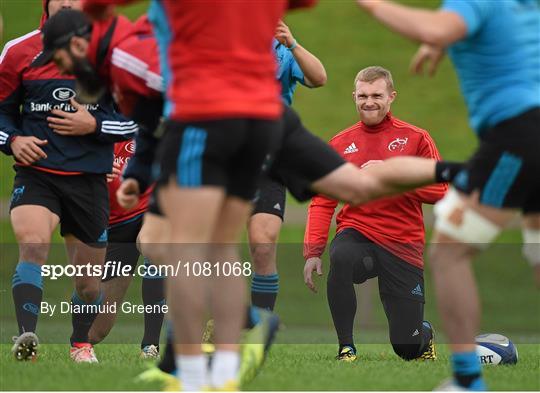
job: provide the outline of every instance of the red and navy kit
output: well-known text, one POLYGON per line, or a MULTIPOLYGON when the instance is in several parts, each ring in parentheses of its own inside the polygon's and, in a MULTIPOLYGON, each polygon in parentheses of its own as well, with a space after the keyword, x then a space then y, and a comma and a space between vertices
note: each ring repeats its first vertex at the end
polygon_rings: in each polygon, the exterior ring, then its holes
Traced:
POLYGON ((119 15, 103 21, 94 21, 92 25, 92 31, 88 51, 88 60, 95 65, 99 62, 98 72, 106 83, 122 113, 128 116, 133 116, 139 97, 161 97, 164 88, 163 80, 160 74, 157 44, 146 14, 133 23, 123 16, 119 15), (109 40, 107 44, 107 51, 101 60, 97 60, 99 48, 103 46, 103 40, 109 40), (108 29, 112 29, 111 39, 107 38, 108 29))
POLYGON ((46 118, 51 115, 51 110, 56 108, 69 112, 75 112, 69 101, 75 94, 75 82, 72 77, 61 75, 56 66, 52 64, 37 68, 30 68, 30 63, 40 53, 42 46, 40 30, 36 30, 6 43, 0 56, 0 150, 7 154, 12 154, 10 144, 15 136, 32 136, 49 141, 42 148, 48 157, 35 162, 31 167, 58 174, 67 174, 90 173, 102 174, 111 172, 113 157, 113 143, 119 141, 133 138, 137 130, 136 123, 115 112, 111 96, 105 96, 95 104, 87 105, 87 109, 96 119, 97 125, 95 134, 80 136, 64 136, 56 134, 48 125, 46 118))
MULTIPOLYGON (((336 218, 338 233, 347 228, 353 228, 369 239, 410 264, 423 268, 424 230, 422 207, 423 203, 433 204, 445 195, 447 184, 437 184, 418 189, 398 196, 386 198, 355 207, 346 205, 341 209, 336 218)), ((410 155, 441 160, 434 143, 428 132, 398 119, 389 114, 378 126, 370 127, 360 122, 343 131, 330 140, 330 145, 346 160, 360 167, 371 160, 382 160, 397 156, 410 155)), ((321 195, 314 197, 309 207, 304 242, 304 258, 321 256, 326 246, 330 224, 338 202, 321 195)))
MULTIPOLYGON (((97 61, 97 52, 104 37, 110 28, 114 29, 107 53, 101 62, 98 72, 106 82, 121 112, 135 121, 139 124, 141 134, 146 134, 156 129, 162 110, 162 101, 163 81, 160 74, 157 44, 153 35, 151 26, 146 17, 141 17, 137 22, 132 23, 121 15, 102 21, 93 22, 92 34, 89 47, 89 60, 95 65, 97 61)), ((130 171, 136 179, 141 178, 141 188, 144 192, 135 208, 126 210, 119 206, 116 199, 116 192, 121 183, 121 178, 115 178, 109 185, 110 209, 109 226, 134 219, 147 210, 151 191, 149 170, 151 166, 146 163, 139 165, 132 163, 130 171)), ((134 160, 135 146, 135 140, 119 143, 115 144, 115 161, 121 165, 121 171, 125 171, 129 161, 134 160)), ((144 152, 156 146, 148 146, 147 139, 137 138, 137 152, 139 161, 144 160, 144 152)))
MULTIPOLYGON (((163 112, 163 96, 165 88, 160 69, 157 42, 148 19, 145 14, 133 24, 128 35, 122 34, 121 41, 112 43, 110 57, 101 69, 102 74, 105 74, 114 97, 122 113, 128 116, 138 123, 140 129, 136 139, 137 150, 124 170, 124 178, 134 178, 138 180, 141 192, 146 192, 152 181, 151 170, 154 156, 159 140, 154 135, 163 112)), ((122 23, 117 23, 116 29, 128 29, 129 27, 122 23)), ((97 42, 92 40, 93 45, 97 42)))
MULTIPOLYGON (((145 15, 133 24, 121 15, 104 21, 97 21, 93 23, 92 34, 89 47, 90 61, 95 65, 97 49, 111 26, 114 30, 109 44, 109 48, 99 67, 98 72, 106 82, 121 112, 137 122, 142 132, 151 131, 156 127, 162 111, 162 101, 163 81, 160 75, 157 45, 150 24, 145 15), (150 121, 141 121, 141 117, 151 117, 150 121), (151 99, 158 100, 158 105, 152 105, 151 99), (157 106, 157 110, 151 110, 152 106, 157 106)), ((131 165, 131 171, 135 173, 134 177, 144 179, 142 188, 144 192, 141 196, 136 207, 129 210, 124 209, 117 203, 116 192, 121 183, 121 178, 116 178, 109 184, 110 213, 109 226, 125 222, 135 218, 147 210, 152 188, 148 187, 150 174, 142 175, 142 171, 149 172, 150 165, 131 165)), ((134 159, 135 147, 135 141, 131 140, 115 144, 114 157, 115 162, 121 165, 121 171, 125 170, 129 162, 134 159)), ((137 147, 139 159, 149 147, 144 145, 145 141, 137 138, 137 147)))

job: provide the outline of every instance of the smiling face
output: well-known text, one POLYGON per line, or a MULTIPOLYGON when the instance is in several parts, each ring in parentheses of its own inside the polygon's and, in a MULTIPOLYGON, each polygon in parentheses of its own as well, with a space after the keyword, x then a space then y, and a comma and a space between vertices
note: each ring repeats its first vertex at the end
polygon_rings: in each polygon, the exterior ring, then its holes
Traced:
POLYGON ((361 120, 368 126, 374 126, 380 123, 385 117, 390 110, 391 105, 397 94, 393 89, 389 88, 385 79, 383 77, 369 82, 358 80, 356 83, 355 90, 353 93, 353 98, 361 120))

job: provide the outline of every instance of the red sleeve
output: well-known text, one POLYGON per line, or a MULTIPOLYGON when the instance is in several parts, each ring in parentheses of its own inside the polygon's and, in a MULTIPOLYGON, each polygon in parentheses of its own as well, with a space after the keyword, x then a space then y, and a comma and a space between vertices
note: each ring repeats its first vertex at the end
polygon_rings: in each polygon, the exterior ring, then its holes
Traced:
POLYGON ((22 78, 23 72, 30 62, 28 56, 25 56, 23 41, 39 33, 39 31, 35 31, 24 36, 9 42, 5 45, 0 57, 0 150, 6 154, 12 154, 10 146, 12 140, 15 136, 23 134, 19 128, 21 115, 20 108, 23 99, 22 84, 22 78))
POLYGON ((111 58, 111 79, 115 85, 119 86, 121 91, 147 97, 153 97, 161 95, 163 91, 163 81, 156 66, 147 62, 143 59, 147 58, 150 59, 154 56, 157 56, 157 49, 152 46, 145 45, 143 40, 138 49, 139 53, 129 52, 120 48, 114 48, 111 58), (156 49, 156 55, 152 53, 142 53, 152 49, 156 49))
MULTIPOLYGON (((442 198, 448 189, 448 183, 439 183, 417 189, 409 194, 423 203, 429 204, 433 204, 442 198)), ((441 160, 440 155, 436 147, 434 142, 429 134, 425 133, 418 147, 417 156, 441 160)))
POLYGON ((319 195, 313 198, 309 205, 304 240, 304 259, 321 256, 324 252, 328 238, 328 234, 334 212, 337 205, 338 201, 329 198, 321 195, 319 195))
POLYGON ((23 56, 19 55, 19 48, 12 48, 18 44, 21 45, 18 41, 22 41, 25 37, 30 36, 35 34, 35 31, 24 36, 6 43, 0 56, 0 100, 3 100, 17 90, 17 88, 21 85, 22 73, 24 68, 28 66, 27 62, 24 61, 23 56))

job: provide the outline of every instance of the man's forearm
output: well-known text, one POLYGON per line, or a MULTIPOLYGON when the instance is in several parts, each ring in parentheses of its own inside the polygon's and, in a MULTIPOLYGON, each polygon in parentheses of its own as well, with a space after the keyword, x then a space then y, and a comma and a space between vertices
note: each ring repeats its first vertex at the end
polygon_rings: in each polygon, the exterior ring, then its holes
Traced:
POLYGON ((448 12, 410 7, 384 0, 371 2, 358 2, 361 6, 383 24, 405 37, 416 41, 438 46, 445 47, 458 40, 464 37, 466 33, 466 27, 458 15, 448 12))
POLYGON ((325 68, 320 60, 301 45, 297 44, 296 48, 292 51, 295 59, 303 73, 307 85, 311 87, 319 87, 324 85, 327 80, 327 76, 325 68))

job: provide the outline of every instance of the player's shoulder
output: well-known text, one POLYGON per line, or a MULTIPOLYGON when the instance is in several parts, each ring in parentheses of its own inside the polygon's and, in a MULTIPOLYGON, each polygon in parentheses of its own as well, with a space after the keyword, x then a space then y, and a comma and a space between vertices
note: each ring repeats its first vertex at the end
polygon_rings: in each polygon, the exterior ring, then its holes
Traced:
POLYGON ((32 60, 37 55, 41 48, 41 38, 40 33, 42 32, 38 29, 17 38, 11 40, 6 43, 0 55, 0 63, 7 61, 11 61, 19 63, 24 61, 25 59, 32 60))
POLYGON ((159 61, 157 46, 157 42, 153 34, 151 25, 146 15, 144 15, 135 22, 126 21, 130 24, 125 26, 125 30, 123 38, 114 45, 112 52, 112 56, 113 64, 131 66, 140 69, 152 69, 152 66, 159 61))
POLYGON ((126 42, 114 48, 111 57, 111 62, 118 75, 122 75, 131 74, 145 81, 147 86, 156 91, 163 91, 163 80, 159 70, 159 59, 157 55, 157 47, 155 43, 145 42, 126 42))
POLYGON ((426 137, 431 138, 430 133, 426 130, 422 128, 402 120, 395 117, 392 117, 392 123, 393 127, 401 131, 404 131, 409 133, 413 135, 415 135, 415 134, 420 137, 426 137))
POLYGON ((331 138, 329 141, 330 144, 338 144, 338 143, 348 139, 356 132, 361 128, 361 122, 358 122, 341 131, 331 138))
POLYGON ((132 34, 116 45, 115 45, 112 51, 112 56, 117 58, 122 57, 138 62, 146 64, 151 64, 156 59, 158 59, 157 42, 153 35, 144 35, 132 34))

